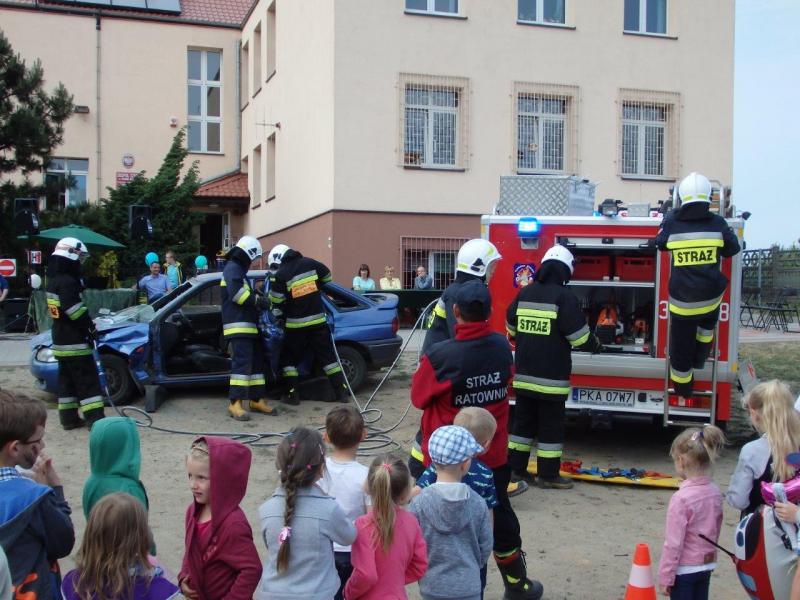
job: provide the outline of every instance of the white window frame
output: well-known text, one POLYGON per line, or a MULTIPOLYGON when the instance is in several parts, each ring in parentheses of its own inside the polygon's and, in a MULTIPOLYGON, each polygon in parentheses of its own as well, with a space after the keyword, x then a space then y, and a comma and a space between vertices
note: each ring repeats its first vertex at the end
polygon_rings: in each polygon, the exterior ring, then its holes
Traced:
POLYGON ((410 9, 407 4, 407 0, 404 0, 405 12, 415 14, 439 15, 442 16, 459 16, 460 14, 462 0, 456 0, 456 12, 446 11, 436 11, 435 6, 436 0, 427 0, 427 9, 424 10, 420 9, 410 9))
MULTIPOLYGON (((662 32, 653 31, 653 32, 647 30, 647 0, 638 0, 639 4, 639 20, 638 29, 634 30, 624 28, 624 12, 623 15, 623 31, 630 33, 636 33, 655 36, 668 36, 668 26, 669 0, 665 0, 665 14, 664 31, 662 32)), ((624 10, 624 1, 623 3, 623 12, 624 10)))
MULTIPOLYGON (((653 120, 642 118, 626 118, 624 115, 625 105, 632 104, 626 101, 623 105, 623 109, 622 126, 636 127, 637 133, 636 172, 625 172, 624 159, 622 167, 624 176, 643 177, 664 177, 667 169, 666 161, 667 159, 667 150, 669 142, 668 118, 669 106, 658 106, 665 111, 665 116, 664 120, 653 120), (662 141, 660 150, 662 155, 661 168, 661 173, 646 173, 645 171, 647 146, 646 148, 646 131, 648 127, 659 129, 662 131, 662 141)), ((623 157, 625 153, 624 147, 625 143, 625 137, 623 131, 623 157)))
POLYGON ((517 171, 521 173, 548 173, 559 174, 565 172, 567 160, 567 142, 568 130, 569 98, 565 97, 558 99, 564 102, 564 112, 560 114, 547 113, 542 110, 541 103, 549 99, 543 95, 529 92, 520 92, 516 95, 518 108, 521 95, 536 97, 540 104, 538 112, 524 112, 517 108, 517 133, 519 137, 519 124, 521 117, 534 117, 536 124, 535 142, 538 146, 535 159, 536 164, 531 167, 520 166, 520 156, 517 156, 517 171), (562 137, 561 146, 561 169, 548 169, 543 166, 543 158, 545 154, 543 150, 545 121, 557 122, 561 124, 562 137))
POLYGON ((673 92, 633 89, 620 89, 617 104, 617 134, 618 138, 617 155, 617 174, 623 179, 632 179, 666 181, 677 179, 681 168, 680 157, 681 94, 673 92), (649 174, 645 172, 646 156, 645 134, 646 127, 657 127, 663 130, 663 142, 661 148, 663 158, 661 174, 649 174), (636 128, 636 172, 625 172, 625 124, 636 128), (664 120, 649 118, 653 115, 640 114, 638 118, 625 117, 627 105, 639 105, 644 110, 654 107, 662 108, 664 112, 664 120))
MULTIPOLYGON (((191 47, 187 49, 187 62, 188 60, 188 51, 201 52, 201 79, 191 79, 187 77, 187 99, 190 86, 198 86, 201 90, 201 102, 200 115, 187 115, 187 122, 200 123, 201 140, 200 149, 189 149, 189 153, 216 154, 224 154, 223 118, 224 108, 223 88, 222 84, 223 76, 223 53, 221 49, 200 49, 191 47), (220 116, 208 116, 207 109, 208 88, 220 88, 220 116), (208 61, 208 53, 219 54, 220 68, 220 76, 219 81, 209 81, 207 77, 208 61), (220 140, 219 150, 208 150, 207 127, 210 123, 219 124, 220 140)), ((187 133, 187 148, 188 146, 188 131, 187 133)))
MULTIPOLYGON (((69 207, 77 207, 89 204, 88 193, 88 159, 78 158, 52 157, 51 162, 45 169, 44 178, 45 182, 48 175, 63 175, 65 184, 64 193, 64 205, 60 209, 65 209, 69 207), (85 181, 86 199, 82 202, 73 203, 70 197, 70 191, 73 187, 66 187, 69 177, 85 176, 85 181), (69 170, 69 160, 83 160, 87 162, 87 170, 69 170), (50 168, 50 164, 55 160, 64 161, 64 169, 54 169, 50 168)), ((45 198, 45 207, 47 206, 45 198)), ((59 195, 62 193, 59 190, 59 195)))
POLYGON ((568 0, 564 0, 564 20, 560 22, 552 22, 544 20, 544 6, 545 0, 535 0, 536 4, 536 19, 532 20, 528 19, 522 19, 520 16, 520 5, 519 7, 520 0, 517 0, 517 23, 532 23, 541 25, 558 27, 567 25, 566 24, 567 4, 568 0))

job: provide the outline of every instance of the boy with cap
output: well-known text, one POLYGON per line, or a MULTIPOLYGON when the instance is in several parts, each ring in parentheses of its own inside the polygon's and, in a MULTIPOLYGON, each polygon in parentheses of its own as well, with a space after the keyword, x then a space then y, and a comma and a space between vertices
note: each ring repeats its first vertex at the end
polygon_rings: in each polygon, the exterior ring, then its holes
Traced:
POLYGON ((431 437, 428 444, 430 455, 437 469, 437 482, 423 490, 412 502, 409 508, 419 521, 427 547, 429 565, 428 570, 420 582, 420 590, 423 600, 438 599, 480 600, 481 594, 480 571, 491 553, 492 545, 491 523, 486 503, 475 491, 460 481, 469 469, 472 458, 484 450, 464 427, 451 425, 438 428, 431 437))
POLYGON ((509 500, 507 490, 511 475, 507 460, 509 403, 507 397, 508 387, 513 375, 513 357, 506 337, 492 331, 487 321, 491 311, 491 297, 485 284, 477 280, 463 283, 456 292, 453 309, 456 319, 455 338, 436 343, 425 352, 412 379, 411 400, 416 408, 423 410, 421 421, 422 442, 421 449, 425 466, 430 465, 429 440, 433 432, 441 426, 453 424, 456 414, 466 406, 479 406, 488 410, 495 418, 497 431, 481 459, 493 472, 498 504, 494 510, 494 555, 505 586, 504 600, 539 600, 544 592, 540 582, 528 579, 521 547, 520 526, 509 500))

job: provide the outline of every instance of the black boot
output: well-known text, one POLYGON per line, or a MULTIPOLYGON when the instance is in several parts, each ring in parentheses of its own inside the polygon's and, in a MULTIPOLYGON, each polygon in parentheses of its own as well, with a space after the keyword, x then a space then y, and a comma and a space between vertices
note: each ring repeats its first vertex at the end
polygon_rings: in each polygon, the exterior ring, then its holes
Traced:
POLYGON ((296 386, 290 388, 288 394, 288 398, 281 400, 286 404, 296 406, 300 404, 300 398, 299 393, 296 386))
POLYGON ((334 394, 333 401, 340 403, 348 403, 350 399, 348 391, 346 384, 342 383, 341 385, 333 384, 333 390, 334 394))
POLYGON ((561 477, 559 473, 560 465, 560 458, 539 457, 537 460, 537 470, 536 485, 541 488, 546 489, 569 489, 573 487, 573 483, 571 479, 561 477))
POLYGON ((59 409, 59 420, 62 427, 66 431, 78 428, 83 426, 84 422, 80 419, 77 408, 69 408, 65 409, 59 409))
POLYGON ((83 416, 87 425, 90 430, 93 424, 105 417, 104 410, 103 408, 94 408, 83 412, 83 416))
POLYGON ((543 587, 541 583, 535 580, 531 580, 527 578, 524 556, 521 550, 517 550, 512 554, 502 558, 498 557, 495 553, 495 561, 502 577, 505 590, 503 600, 539 600, 543 594, 543 587))

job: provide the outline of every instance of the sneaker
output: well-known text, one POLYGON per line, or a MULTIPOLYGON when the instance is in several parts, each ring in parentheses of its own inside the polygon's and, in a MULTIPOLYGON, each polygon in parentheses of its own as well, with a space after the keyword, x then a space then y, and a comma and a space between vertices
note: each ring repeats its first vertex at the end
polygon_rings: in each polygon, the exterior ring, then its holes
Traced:
POLYGON ((228 409, 229 415, 233 418, 238 421, 249 421, 250 417, 249 413, 243 408, 241 400, 235 400, 229 404, 228 409))
POLYGON ((539 488, 546 489, 570 489, 574 486, 573 480, 559 476, 554 478, 548 478, 536 477, 536 484, 539 488))
POLYGON ((265 399, 261 399, 257 401, 250 400, 249 404, 249 408, 251 412, 256 412, 267 415, 271 416, 275 416, 279 413, 276 408, 270 406, 265 399))

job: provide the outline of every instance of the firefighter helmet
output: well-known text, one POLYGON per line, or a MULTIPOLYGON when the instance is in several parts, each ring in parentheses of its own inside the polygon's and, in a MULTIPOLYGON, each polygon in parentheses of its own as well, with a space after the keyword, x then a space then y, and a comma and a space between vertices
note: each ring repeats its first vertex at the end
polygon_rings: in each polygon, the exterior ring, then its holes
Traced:
POLYGON ((251 236, 242 236, 237 243, 236 246, 244 251, 249 259, 252 261, 260 257, 264 253, 261 246, 257 239, 251 236))
POLYGON ((88 258, 89 254, 88 250, 85 244, 76 238, 72 237, 67 237, 59 240, 52 255, 55 256, 60 256, 74 261, 79 260, 82 262, 88 258))
POLYGON ((680 182, 678 192, 682 205, 699 202, 703 202, 710 203, 712 187, 710 182, 704 175, 694 172, 692 172, 680 182))
POLYGON ((485 277, 490 264, 502 257, 495 246, 487 240, 478 238, 470 240, 463 244, 458 252, 457 259, 457 270, 462 272, 481 277, 485 277))
POLYGON ((550 260, 556 260, 566 265, 569 269, 571 276, 574 272, 574 266, 575 262, 574 257, 570 251, 564 246, 556 244, 545 252, 542 260, 542 264, 550 260))
POLYGON ((276 268, 282 263, 283 255, 291 248, 284 244, 276 244, 270 251, 268 257, 268 268, 272 269, 273 267, 276 268))

